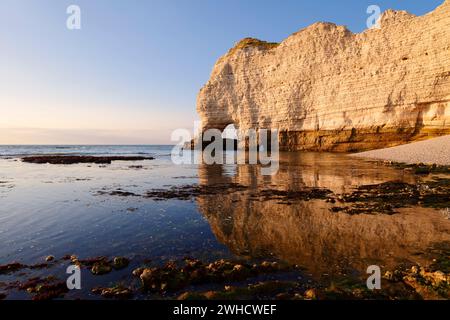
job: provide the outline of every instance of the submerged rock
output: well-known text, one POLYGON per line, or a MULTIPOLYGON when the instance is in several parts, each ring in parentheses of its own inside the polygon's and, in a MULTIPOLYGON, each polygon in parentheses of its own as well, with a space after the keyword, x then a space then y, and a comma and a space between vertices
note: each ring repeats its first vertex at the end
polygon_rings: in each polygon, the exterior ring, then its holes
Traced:
POLYGON ((31 278, 24 282, 17 285, 17 288, 26 292, 33 295, 31 300, 49 300, 63 297, 68 291, 67 287, 66 282, 57 280, 54 276, 49 276, 45 278, 35 277, 31 278))
POLYGON ((101 295, 101 296, 106 298, 125 299, 129 299, 133 297, 133 291, 129 288, 128 288, 121 286, 115 286, 117 287, 108 288, 104 288, 100 287, 92 289, 92 293, 101 295))
POLYGON ((178 299, 176 300, 205 300, 207 299, 204 294, 199 293, 195 292, 185 292, 176 298, 178 299))
POLYGON ((13 263, 2 265, 0 265, 0 274, 4 274, 14 272, 27 267, 27 266, 17 262, 13 262, 13 263))
POLYGON ((236 287, 225 286, 224 290, 220 291, 192 292, 188 291, 178 296, 177 300, 222 300, 253 299, 263 300, 272 299, 294 299, 295 295, 295 291, 298 285, 296 282, 282 281, 267 281, 265 282, 260 282, 253 284, 242 286, 234 286, 236 287))
POLYGON ((36 288, 36 292, 37 294, 31 299, 34 300, 40 301, 43 300, 49 300, 62 297, 64 296, 64 294, 68 292, 67 284, 63 281, 55 283, 51 284, 44 284, 37 287, 36 288))
POLYGON ((115 257, 113 260, 113 267, 118 270, 126 268, 129 264, 130 260, 124 257, 115 257))
POLYGON ((75 255, 70 255, 69 258, 70 261, 75 264, 78 264, 78 257, 75 255))
POLYGON ((401 282, 411 288, 424 299, 428 300, 445 299, 450 299, 450 275, 439 270, 435 271, 431 271, 421 266, 413 266, 409 269, 404 270, 400 269, 393 272, 388 272, 385 274, 385 278, 394 282, 401 282))
POLYGON ((172 262, 167 263, 164 267, 140 268, 134 270, 132 275, 139 276, 144 289, 157 292, 176 291, 190 285, 196 285, 212 283, 221 283, 229 281, 242 281, 263 274, 288 271, 292 269, 290 266, 282 266, 276 262, 264 262, 260 264, 250 265, 243 263, 234 263, 230 261, 220 260, 207 264, 195 259, 185 259, 184 266, 179 266, 172 262))
POLYGON ((315 289, 308 289, 304 294, 305 298, 310 300, 314 300, 317 299, 317 293, 315 289))
POLYGON ((450 179, 440 178, 433 178, 432 180, 411 184, 399 181, 390 181, 378 184, 358 186, 354 192, 341 195, 337 198, 340 203, 347 204, 346 206, 335 206, 329 209, 333 212, 345 212, 349 214, 360 214, 364 213, 368 214, 377 213, 394 214, 398 208, 402 208, 412 206, 418 206, 436 208, 447 208, 450 204, 450 179))
POLYGON ((95 275, 103 275, 108 273, 112 271, 112 268, 108 263, 104 262, 97 262, 95 263, 94 263, 91 269, 91 273, 95 275))
POLYGON ((141 268, 143 267, 135 269, 134 269, 132 273, 134 275, 132 276, 139 277, 140 277, 143 272, 144 272, 145 268, 141 268))
POLYGON ((154 160, 154 157, 132 156, 74 156, 52 155, 46 155, 42 156, 28 156, 21 159, 23 162, 39 164, 73 164, 84 163, 107 164, 111 164, 112 161, 133 161, 154 160))

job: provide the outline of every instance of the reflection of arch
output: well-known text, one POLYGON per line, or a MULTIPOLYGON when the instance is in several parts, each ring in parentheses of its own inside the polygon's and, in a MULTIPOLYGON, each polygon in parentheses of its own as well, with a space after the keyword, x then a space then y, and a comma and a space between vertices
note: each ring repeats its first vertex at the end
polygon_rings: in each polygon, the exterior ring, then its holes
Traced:
POLYGON ((286 153, 280 155, 280 168, 275 176, 262 176, 255 165, 235 165, 235 176, 226 174, 226 165, 200 165, 198 170, 199 182, 203 187, 224 184, 224 194, 200 194, 196 199, 199 211, 208 221, 215 236, 235 254, 257 258, 274 257, 295 264, 303 265, 312 273, 319 276, 324 273, 340 272, 342 267, 355 269, 364 273, 367 267, 375 261, 383 263, 387 269, 395 268, 397 264, 413 258, 421 264, 430 264, 429 257, 413 255, 418 252, 426 252, 433 244, 450 240, 450 223, 440 217, 435 210, 422 208, 402 209, 400 213, 393 215, 350 215, 343 213, 332 213, 329 208, 333 205, 320 200, 282 202, 278 199, 268 199, 260 194, 265 190, 273 189, 286 190, 302 190, 309 187, 327 188, 338 194, 352 190, 355 186, 381 183, 388 180, 402 180, 409 183, 416 183, 416 176, 387 167, 382 170, 373 170, 373 165, 369 162, 356 162, 352 159, 341 155, 313 153, 286 153), (226 185, 235 184, 247 187, 238 191, 226 191, 226 185))

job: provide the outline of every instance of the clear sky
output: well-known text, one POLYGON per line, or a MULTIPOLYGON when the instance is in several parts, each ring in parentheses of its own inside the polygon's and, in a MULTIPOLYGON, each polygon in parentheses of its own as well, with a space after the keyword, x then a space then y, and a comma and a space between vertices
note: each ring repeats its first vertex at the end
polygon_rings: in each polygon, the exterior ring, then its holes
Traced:
POLYGON ((291 34, 317 21, 327 21, 345 25, 354 32, 364 31, 367 17, 366 10, 370 4, 378 4, 383 11, 389 8, 406 10, 418 15, 431 11, 444 0, 344 0, 159 0, 0 0, 0 144, 136 144, 169 143, 171 130, 178 128, 192 128, 196 116, 195 105, 198 91, 208 79, 215 61, 244 36, 279 42, 291 34), (81 30, 67 30, 66 25, 66 9, 71 3, 81 7, 81 30))

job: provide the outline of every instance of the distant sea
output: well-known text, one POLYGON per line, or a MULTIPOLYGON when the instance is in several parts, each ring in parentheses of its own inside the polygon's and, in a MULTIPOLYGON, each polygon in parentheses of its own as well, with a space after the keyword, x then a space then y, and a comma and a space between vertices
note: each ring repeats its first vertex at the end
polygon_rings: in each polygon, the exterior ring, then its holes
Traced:
POLYGON ((170 156, 170 153, 173 147, 172 145, 0 145, 0 157, 14 157, 30 155, 55 154, 68 155, 129 155, 160 156, 170 156))

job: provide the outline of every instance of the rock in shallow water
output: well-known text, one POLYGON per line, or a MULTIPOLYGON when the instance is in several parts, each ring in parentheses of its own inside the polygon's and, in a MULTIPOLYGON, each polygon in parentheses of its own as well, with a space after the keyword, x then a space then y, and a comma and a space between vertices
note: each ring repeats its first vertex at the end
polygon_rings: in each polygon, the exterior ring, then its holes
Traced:
POLYGON ((118 270, 126 268, 129 264, 129 259, 128 259, 124 257, 115 257, 113 260, 113 267, 118 270))
POLYGON ((133 161, 154 160, 154 157, 132 156, 69 156, 51 155, 46 156, 30 156, 22 158, 23 162, 39 164, 71 164, 86 163, 105 164, 109 164, 113 161, 133 161))
POLYGON ((106 274, 112 271, 112 267, 109 264, 101 262, 98 262, 94 264, 91 269, 91 273, 95 275, 101 275, 106 274))
POLYGON ((115 286, 117 287, 107 288, 103 288, 101 287, 92 289, 92 293, 101 295, 101 296, 106 298, 125 299, 130 299, 133 295, 133 293, 131 289, 120 286, 115 286))

